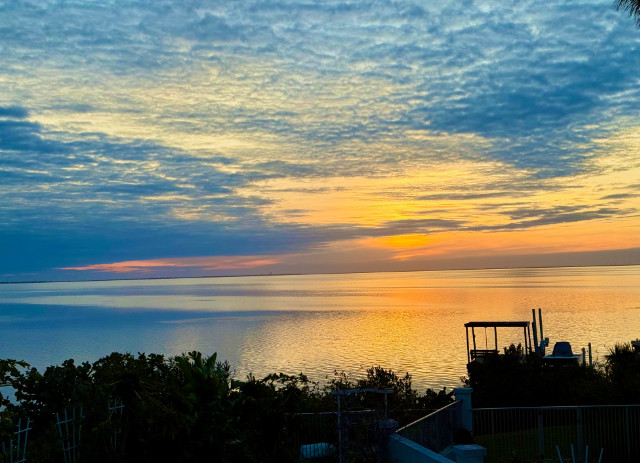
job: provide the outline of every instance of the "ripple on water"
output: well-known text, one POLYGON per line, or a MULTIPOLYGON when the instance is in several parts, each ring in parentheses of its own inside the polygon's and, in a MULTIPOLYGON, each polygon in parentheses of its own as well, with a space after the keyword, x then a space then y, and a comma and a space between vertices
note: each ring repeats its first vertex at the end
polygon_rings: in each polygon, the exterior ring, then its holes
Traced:
MULTIPOLYGON (((73 357, 79 360, 94 360, 113 351, 158 352, 173 355, 197 349, 229 360, 240 378, 251 371, 258 377, 274 372, 305 373, 315 380, 324 380, 336 370, 362 376, 368 367, 377 365, 412 374, 415 387, 459 386, 459 377, 466 374, 466 346, 464 322, 488 320, 530 320, 532 308, 543 307, 545 336, 554 341, 569 340, 577 353, 591 341, 597 359, 616 343, 640 338, 640 266, 623 268, 537 269, 263 277, 29 285, 1 285, 0 290, 0 351, 3 357, 23 358, 40 368, 73 357)), ((499 332, 500 347, 521 340, 520 332, 499 332)), ((478 329, 475 336, 480 347, 492 342, 493 333, 478 329)))

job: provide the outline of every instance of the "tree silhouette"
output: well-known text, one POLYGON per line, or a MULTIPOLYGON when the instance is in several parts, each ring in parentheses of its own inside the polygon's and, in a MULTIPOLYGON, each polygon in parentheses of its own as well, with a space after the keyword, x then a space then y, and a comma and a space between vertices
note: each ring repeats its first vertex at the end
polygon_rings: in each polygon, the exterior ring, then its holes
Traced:
POLYGON ((640 26, 640 0, 615 0, 614 4, 617 10, 621 10, 627 12, 630 16, 634 18, 639 28, 640 26))

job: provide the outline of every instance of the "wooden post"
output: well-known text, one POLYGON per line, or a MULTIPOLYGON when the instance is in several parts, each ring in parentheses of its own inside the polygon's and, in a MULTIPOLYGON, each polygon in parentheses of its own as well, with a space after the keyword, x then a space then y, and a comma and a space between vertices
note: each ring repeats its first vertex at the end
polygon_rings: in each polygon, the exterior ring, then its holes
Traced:
POLYGON ((472 332, 473 342, 473 346, 474 350, 477 350, 476 343, 475 329, 472 325, 472 332))
POLYGON ((535 352, 537 352, 538 346, 537 331, 536 316, 535 309, 532 309, 533 323, 532 321, 533 338, 534 342, 535 352))
POLYGON ((468 327, 465 327, 466 335, 467 352, 468 358, 468 363, 470 363, 471 362, 469 346, 469 338, 468 327))
POLYGON ((541 343, 544 339, 543 330, 542 313, 540 308, 538 309, 539 313, 539 322, 540 338, 541 343))
POLYGON ((337 390, 338 408, 337 420, 338 424, 339 453, 338 457, 339 463, 343 463, 343 442, 342 429, 341 410, 340 389, 337 390))

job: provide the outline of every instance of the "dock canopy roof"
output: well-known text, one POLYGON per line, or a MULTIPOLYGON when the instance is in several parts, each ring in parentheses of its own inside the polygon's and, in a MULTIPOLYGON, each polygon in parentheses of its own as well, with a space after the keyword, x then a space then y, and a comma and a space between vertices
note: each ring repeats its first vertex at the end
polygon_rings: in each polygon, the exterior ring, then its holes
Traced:
POLYGON ((530 323, 529 321, 502 321, 496 322, 485 321, 481 322, 467 322, 464 326, 468 328, 483 327, 517 327, 524 328, 529 327, 530 323))

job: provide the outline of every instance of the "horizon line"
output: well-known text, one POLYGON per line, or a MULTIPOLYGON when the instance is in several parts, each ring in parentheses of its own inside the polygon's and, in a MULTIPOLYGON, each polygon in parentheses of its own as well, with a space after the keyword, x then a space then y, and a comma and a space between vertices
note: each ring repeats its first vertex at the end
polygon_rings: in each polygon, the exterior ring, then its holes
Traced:
POLYGON ((640 263, 632 264, 603 264, 581 265, 561 265, 555 266, 551 265, 529 266, 497 267, 459 268, 435 269, 389 270, 354 271, 346 272, 320 272, 298 273, 267 273, 236 275, 209 275, 187 276, 167 276, 136 278, 112 278, 77 280, 37 280, 15 281, 0 281, 0 285, 23 284, 68 283, 123 281, 141 281, 181 279, 218 278, 263 277, 278 276, 296 276, 329 275, 368 274, 381 273, 399 273, 422 272, 476 271, 489 270, 533 269, 572 268, 613 267, 623 267, 640 266, 640 263))

